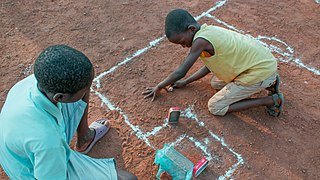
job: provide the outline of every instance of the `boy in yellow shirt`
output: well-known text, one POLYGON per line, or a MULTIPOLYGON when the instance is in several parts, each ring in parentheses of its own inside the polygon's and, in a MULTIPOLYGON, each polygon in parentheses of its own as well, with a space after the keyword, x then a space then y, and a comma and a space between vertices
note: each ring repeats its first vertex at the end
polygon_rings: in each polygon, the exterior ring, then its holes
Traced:
POLYGON ((212 71, 215 75, 211 81, 211 86, 219 91, 208 100, 208 110, 213 114, 223 116, 227 113, 246 109, 258 106, 266 106, 268 114, 272 116, 279 116, 282 112, 282 108, 284 100, 283 94, 279 93, 279 88, 280 80, 277 74, 277 63, 275 58, 269 50, 257 41, 251 38, 233 31, 216 26, 202 25, 198 24, 192 15, 183 9, 177 9, 172 11, 167 15, 165 25, 165 32, 169 41, 191 49, 189 54, 181 65, 165 79, 155 87, 149 88, 144 92, 145 98, 152 97, 153 102, 158 92, 169 85, 173 88, 179 88, 203 77, 212 71), (188 78, 181 80, 199 57, 203 61, 205 65, 188 78), (270 90, 269 96, 264 97, 247 99, 247 98, 264 89, 270 90))

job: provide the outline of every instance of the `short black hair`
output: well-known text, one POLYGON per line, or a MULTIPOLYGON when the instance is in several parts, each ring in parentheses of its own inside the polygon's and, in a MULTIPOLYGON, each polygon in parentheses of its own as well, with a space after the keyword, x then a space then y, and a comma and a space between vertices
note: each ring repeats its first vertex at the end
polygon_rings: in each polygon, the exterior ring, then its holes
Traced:
POLYGON ((168 39, 169 38, 174 34, 177 34, 183 32, 185 32, 188 28, 189 25, 197 23, 196 22, 196 21, 192 15, 187 11, 183 9, 175 9, 168 13, 167 17, 166 15, 165 26, 165 33, 168 39))
POLYGON ((37 80, 38 84, 41 90, 47 93, 68 93, 73 94, 86 87, 90 84, 93 78, 93 68, 92 64, 88 58, 81 52, 75 49, 65 45, 53 45, 55 46, 50 46, 41 52, 41 53, 36 60, 34 66, 34 74, 37 80))

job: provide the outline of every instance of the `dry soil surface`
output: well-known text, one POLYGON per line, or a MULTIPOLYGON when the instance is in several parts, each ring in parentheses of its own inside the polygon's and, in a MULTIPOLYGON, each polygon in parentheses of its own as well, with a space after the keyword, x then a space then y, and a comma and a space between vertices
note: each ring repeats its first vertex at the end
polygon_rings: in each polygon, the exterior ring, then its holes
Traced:
MULTIPOLYGON (((320 135, 320 78, 318 73, 320 68, 320 21, 320 5, 312 0, 290 0, 286 1, 270 0, 229 0, 222 6, 209 13, 212 17, 202 17, 198 22, 217 25, 228 28, 233 27, 262 41, 275 50, 274 55, 279 59, 278 68, 281 79, 281 90, 285 97, 284 112, 280 117, 274 118, 267 115, 264 107, 254 108, 241 112, 229 114, 224 117, 213 116, 207 110, 207 101, 216 92, 209 86, 210 76, 170 93, 163 91, 155 101, 145 100, 141 94, 146 87, 153 86, 162 80, 182 62, 188 51, 163 39, 159 43, 109 74, 100 79, 101 85, 100 89, 93 88, 89 115, 90 121, 103 117, 109 117, 113 128, 110 133, 97 144, 89 155, 95 157, 116 157, 118 166, 134 173, 141 179, 154 179, 158 169, 153 163, 156 150, 162 148, 164 143, 174 142, 181 134, 201 140, 208 138, 207 146, 213 158, 207 168, 197 179, 213 179, 224 175, 233 164, 237 163, 237 158, 219 142, 213 139, 208 133, 210 131, 224 139, 225 143, 243 158, 243 163, 236 167, 230 177, 234 179, 320 179, 320 141, 317 140, 320 135), (137 134, 126 121, 127 116, 131 125, 139 127, 142 132, 152 131, 154 127, 162 126, 170 106, 177 106, 185 109, 193 105, 193 111, 206 126, 201 126, 195 121, 182 117, 178 125, 165 127, 155 136, 148 136, 153 148, 144 141, 138 138, 137 134), (125 117, 116 110, 111 111, 94 92, 99 92, 120 108, 125 117), (314 69, 303 68, 301 63, 314 69), (263 37, 275 37, 269 39, 263 37)), ((148 46, 149 42, 164 36, 164 20, 167 13, 174 8, 184 8, 197 16, 215 6, 218 1, 201 0, 187 1, 169 0, 161 1, 140 0, 96 1, 83 1, 59 0, 43 1, 39 0, 25 1, 1 0, 0 5, 0 51, 0 108, 2 107, 9 89, 17 82, 32 73, 32 65, 39 53, 50 44, 67 44, 84 52, 92 60, 97 76, 131 56, 140 49, 148 46)), ((184 138, 175 148, 195 163, 206 154, 184 138)), ((199 60, 188 75, 203 65, 199 60)), ((1 169, 1 179, 8 178, 1 169)), ((264 96, 267 92, 261 92, 258 96, 264 96)))

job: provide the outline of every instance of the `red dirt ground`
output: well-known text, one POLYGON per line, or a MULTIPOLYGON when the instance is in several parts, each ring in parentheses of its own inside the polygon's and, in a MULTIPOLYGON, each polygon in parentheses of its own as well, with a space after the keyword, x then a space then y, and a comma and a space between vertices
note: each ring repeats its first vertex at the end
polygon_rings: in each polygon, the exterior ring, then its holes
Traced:
MULTIPOLYGON (((174 106, 185 108, 192 104, 199 118, 206 124, 206 128, 224 138, 226 143, 244 158, 244 164, 238 167, 232 175, 233 179, 320 179, 320 143, 317 139, 320 135, 320 79, 318 75, 290 63, 279 62, 279 73, 281 77, 281 90, 285 96, 284 113, 278 118, 268 117, 263 107, 250 109, 242 112, 229 114, 224 117, 215 117, 206 110, 207 101, 215 92, 209 85, 210 76, 170 93, 162 92, 154 103, 143 99, 141 92, 148 86, 153 86, 175 69, 187 54, 188 50, 164 40, 157 46, 101 79, 102 86, 99 91, 124 110, 133 125, 138 125, 144 130, 149 131, 162 124, 169 107, 174 106)), ((138 50, 147 46, 149 42, 164 35, 164 18, 169 11, 175 8, 186 8, 196 17, 213 6, 216 1, 198 0, 181 2, 176 0, 168 1, 131 0, 105 1, 72 1, 68 0, 34 1, 24 1, 2 0, 0 4, 0 36, 0 60, 0 109, 2 107, 9 89, 17 82, 32 73, 32 64, 42 49, 54 44, 67 44, 84 52, 94 63, 97 75, 112 67, 138 50)), ((308 66, 320 70, 320 34, 320 5, 312 0, 269 1, 257 0, 229 0, 225 5, 210 14, 254 37, 259 35, 279 38, 295 50, 294 56, 308 66)), ((113 130, 95 146, 90 155, 94 157, 116 157, 118 167, 131 171, 141 179, 154 179, 158 168, 153 163, 155 151, 135 135, 119 113, 108 109, 94 93, 92 93, 89 121, 105 116, 112 120, 113 130)), ((155 137, 150 137, 150 141, 159 150, 165 142, 171 142, 178 136, 185 133, 201 139, 207 135, 197 124, 182 118, 178 126, 167 128, 155 137)), ((218 158, 211 161, 209 166, 197 179, 213 179, 223 174, 235 162, 235 158, 214 141, 208 147, 218 158)), ((183 142, 175 148, 195 163, 201 157, 189 142, 183 142)), ((213 19, 203 18, 198 22, 219 25, 213 19)), ((1 169, 1 179, 9 179, 1 169)), ((199 61, 192 71, 203 64, 199 61)))

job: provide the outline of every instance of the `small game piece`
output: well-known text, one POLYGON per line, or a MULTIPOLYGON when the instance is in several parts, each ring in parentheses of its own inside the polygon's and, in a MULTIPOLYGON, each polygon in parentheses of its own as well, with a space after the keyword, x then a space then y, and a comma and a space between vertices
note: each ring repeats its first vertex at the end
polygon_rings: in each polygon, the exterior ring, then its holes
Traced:
POLYGON ((208 166, 208 162, 209 162, 206 158, 202 158, 194 167, 193 171, 193 175, 196 177, 198 177, 201 172, 208 166))
POLYGON ((168 120, 170 124, 175 123, 177 123, 179 119, 180 115, 180 109, 177 107, 171 107, 169 110, 168 116, 168 120))

